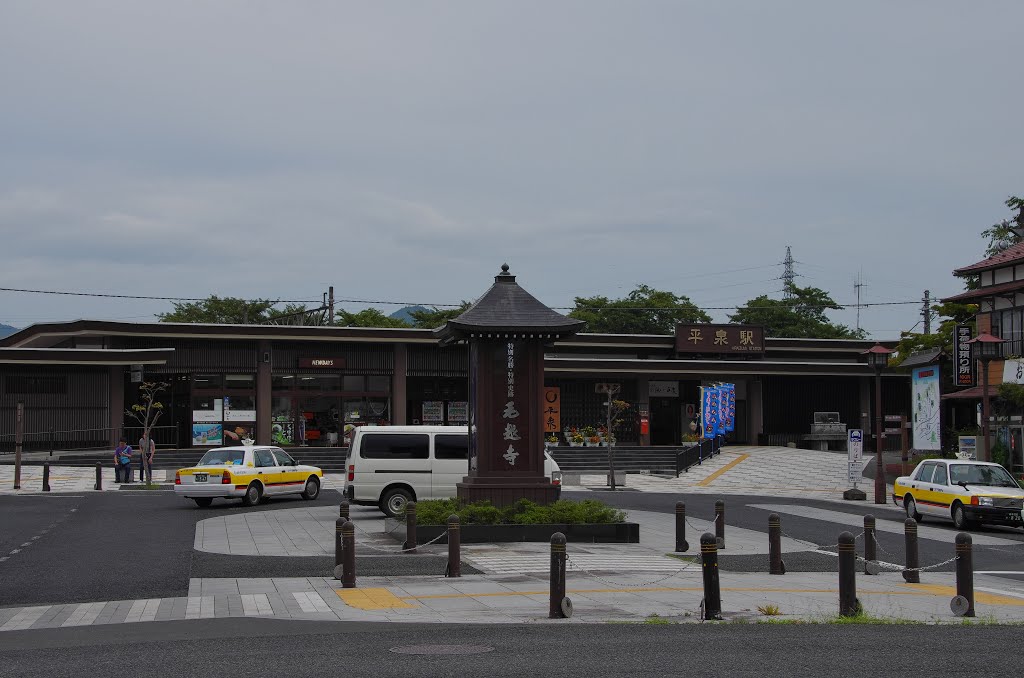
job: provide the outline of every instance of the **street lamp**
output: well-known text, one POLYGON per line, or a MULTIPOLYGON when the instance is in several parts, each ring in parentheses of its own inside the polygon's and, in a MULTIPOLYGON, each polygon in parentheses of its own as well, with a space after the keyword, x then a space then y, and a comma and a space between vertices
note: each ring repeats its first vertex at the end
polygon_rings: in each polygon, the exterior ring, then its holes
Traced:
POLYGON ((882 426, 881 385, 881 372, 888 364, 888 357, 893 351, 877 343, 873 347, 863 353, 867 358, 867 362, 875 370, 875 444, 876 460, 874 494, 874 504, 887 504, 886 485, 882 455, 882 426))
POLYGON ((976 356, 982 361, 982 436, 984 453, 979 457, 983 461, 991 461, 989 441, 989 390, 988 367, 989 363, 992 359, 1000 357, 1000 347, 1004 340, 989 333, 983 333, 966 343, 971 344, 976 344, 976 356))

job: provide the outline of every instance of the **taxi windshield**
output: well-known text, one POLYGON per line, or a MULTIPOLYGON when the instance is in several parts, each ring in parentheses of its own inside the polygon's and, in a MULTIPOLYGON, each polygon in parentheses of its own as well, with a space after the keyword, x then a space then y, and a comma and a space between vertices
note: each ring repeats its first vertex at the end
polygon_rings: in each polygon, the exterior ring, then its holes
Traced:
POLYGON ((202 458, 197 465, 201 466, 206 465, 242 465, 244 458, 245 450, 223 449, 215 449, 207 452, 202 458))
POLYGON ((962 482, 968 485, 981 485, 1001 487, 1020 487, 1002 466, 991 466, 968 464, 951 464, 949 470, 951 483, 955 485, 962 482))

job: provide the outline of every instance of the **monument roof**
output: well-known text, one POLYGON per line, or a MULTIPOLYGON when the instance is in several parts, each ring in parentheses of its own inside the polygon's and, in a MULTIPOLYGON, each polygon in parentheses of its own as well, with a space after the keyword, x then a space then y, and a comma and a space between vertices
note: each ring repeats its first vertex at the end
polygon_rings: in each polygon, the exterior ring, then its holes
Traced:
POLYGON ((503 336, 551 341, 569 336, 581 330, 585 322, 572 319, 548 307, 526 291, 516 281, 516 277, 509 272, 509 267, 505 263, 492 286, 463 313, 435 331, 442 344, 469 338, 483 338, 503 336))

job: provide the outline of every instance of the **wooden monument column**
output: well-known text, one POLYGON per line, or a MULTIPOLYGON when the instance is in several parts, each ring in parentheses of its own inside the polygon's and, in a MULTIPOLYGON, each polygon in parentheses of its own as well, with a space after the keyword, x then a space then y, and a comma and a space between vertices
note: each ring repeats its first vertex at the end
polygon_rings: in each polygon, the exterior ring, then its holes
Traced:
POLYGON ((543 416, 544 360, 545 346, 577 332, 583 324, 550 309, 519 286, 506 264, 491 288, 463 313, 435 332, 443 344, 464 341, 469 343, 470 357, 469 400, 469 473, 458 486, 458 497, 467 501, 489 500, 497 506, 507 505, 523 498, 544 504, 554 501, 555 489, 544 474, 543 416))

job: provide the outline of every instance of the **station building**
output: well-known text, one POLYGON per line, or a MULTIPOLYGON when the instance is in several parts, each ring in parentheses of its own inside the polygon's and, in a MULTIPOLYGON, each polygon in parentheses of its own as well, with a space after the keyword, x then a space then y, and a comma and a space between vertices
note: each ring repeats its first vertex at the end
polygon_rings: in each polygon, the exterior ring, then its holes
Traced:
MULTIPOLYGON (((365 424, 466 424, 467 415, 469 354, 465 345, 442 346, 432 330, 248 325, 145 323, 84 320, 33 325, 0 341, 0 450, 13 448, 17 403, 23 403, 25 449, 106 447, 124 433, 137 438, 138 428, 124 411, 138 401, 141 382, 156 381, 168 384, 160 399, 164 407, 154 436, 160 446, 181 448, 232 444, 249 437, 259 444, 345 446, 346 429, 365 424)), ((874 376, 863 354, 875 342, 858 340, 779 339, 762 336, 761 327, 680 324, 674 335, 580 334, 549 344, 544 357, 545 386, 558 389, 558 430, 602 423, 604 411, 598 384, 619 384, 619 397, 634 405, 618 433, 620 443, 635 445, 679 445, 695 415, 699 386, 723 382, 736 384, 738 421, 730 442, 745 444, 804 444, 817 411, 837 412, 847 427, 864 429, 869 450, 874 376)), ((904 415, 911 399, 906 374, 883 374, 883 412, 904 415)))

